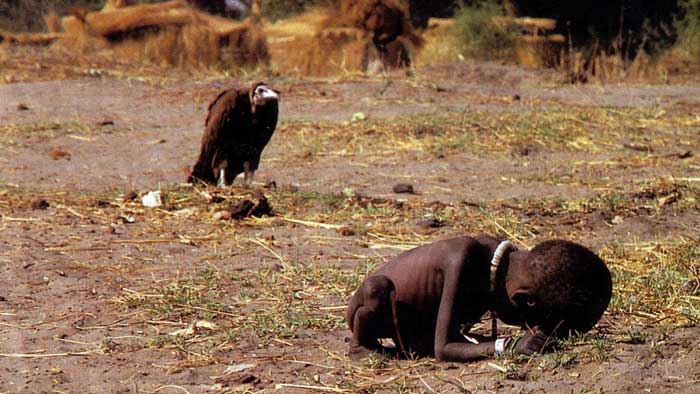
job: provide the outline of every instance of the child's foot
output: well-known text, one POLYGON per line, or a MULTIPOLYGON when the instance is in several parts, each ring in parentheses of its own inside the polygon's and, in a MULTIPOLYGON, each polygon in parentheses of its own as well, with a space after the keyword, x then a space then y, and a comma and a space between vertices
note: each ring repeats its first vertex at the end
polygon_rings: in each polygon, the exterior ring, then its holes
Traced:
POLYGON ((355 361, 359 361, 363 359, 367 358, 371 356, 378 357, 383 356, 378 352, 359 345, 349 347, 348 356, 351 360, 355 361))

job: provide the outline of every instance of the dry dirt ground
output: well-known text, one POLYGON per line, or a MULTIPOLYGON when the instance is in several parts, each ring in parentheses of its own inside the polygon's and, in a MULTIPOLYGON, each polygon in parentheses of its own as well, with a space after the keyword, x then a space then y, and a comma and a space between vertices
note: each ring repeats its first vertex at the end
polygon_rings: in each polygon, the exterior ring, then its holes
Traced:
POLYGON ((43 393, 307 393, 322 392, 349 393, 574 393, 603 392, 696 393, 700 386, 700 149, 700 84, 579 86, 563 85, 556 74, 488 63, 443 65, 415 70, 413 75, 347 76, 330 79, 297 79, 266 73, 262 76, 282 93, 281 124, 264 154, 254 187, 268 196, 275 215, 238 221, 218 220, 218 213, 255 190, 193 187, 182 183, 196 156, 207 104, 222 88, 262 78, 254 72, 236 78, 131 65, 100 59, 77 59, 50 52, 5 50, 0 56, 0 192, 0 392, 43 393), (349 332, 343 319, 345 301, 369 270, 405 249, 438 239, 482 232, 508 237, 524 247, 555 237, 570 238, 593 248, 607 261, 615 277, 615 294, 609 310, 595 331, 560 344, 554 353, 531 358, 508 357, 466 364, 438 363, 433 359, 348 361, 345 354, 349 332), (161 190, 166 202, 159 208, 142 207, 140 196, 153 189, 161 190), (393 194, 393 184, 412 183, 416 194, 393 194), (431 218, 441 226, 425 229, 418 221, 431 218))

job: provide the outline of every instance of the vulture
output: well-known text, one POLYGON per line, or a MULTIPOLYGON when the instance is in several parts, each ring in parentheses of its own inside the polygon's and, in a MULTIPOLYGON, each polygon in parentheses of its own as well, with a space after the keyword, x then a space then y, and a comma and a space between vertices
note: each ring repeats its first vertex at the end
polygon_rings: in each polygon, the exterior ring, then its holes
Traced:
POLYGON ((187 181, 191 183, 199 181, 220 186, 227 186, 232 184, 237 175, 244 173, 244 186, 250 186, 260 161, 261 153, 271 138, 277 126, 279 93, 262 82, 256 82, 249 90, 237 89, 229 89, 222 92, 210 103, 201 142, 200 154, 187 181))

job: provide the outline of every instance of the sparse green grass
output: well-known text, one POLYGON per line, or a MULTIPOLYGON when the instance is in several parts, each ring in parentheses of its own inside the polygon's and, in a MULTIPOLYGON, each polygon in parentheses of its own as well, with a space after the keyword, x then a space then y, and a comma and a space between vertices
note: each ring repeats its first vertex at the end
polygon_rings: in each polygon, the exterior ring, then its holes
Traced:
POLYGON ((700 298, 683 288, 683 284, 691 280, 698 280, 700 273, 700 242, 692 238, 681 237, 673 241, 667 241, 663 243, 617 244, 603 248, 600 253, 603 258, 610 262, 614 276, 615 290, 610 308, 617 313, 626 313, 672 323, 684 325, 700 323, 700 298))
MULTIPOLYGON (((528 110, 496 113, 480 111, 456 112, 444 112, 439 115, 429 114, 406 116, 389 122, 376 120, 364 122, 351 128, 339 123, 307 123, 285 124, 281 132, 294 135, 294 140, 303 142, 290 147, 292 156, 309 160, 322 156, 341 157, 384 156, 406 152, 428 153, 432 156, 465 153, 480 155, 511 155, 514 149, 524 146, 535 147, 543 152, 554 151, 594 153, 609 152, 630 152, 622 145, 627 142, 648 145, 649 129, 670 130, 654 136, 654 147, 678 145, 678 134, 686 135, 685 143, 700 143, 700 136, 692 130, 700 130, 700 120, 693 114, 675 114, 671 116, 652 108, 642 109, 617 109, 593 107, 552 107, 545 112, 528 110)), ((639 165, 649 165, 647 161, 639 165)))
POLYGON ((94 134, 94 132, 99 126, 87 124, 82 122, 72 121, 67 122, 47 122, 20 124, 0 124, 0 145, 16 145, 19 139, 28 137, 46 139, 73 133, 82 135, 86 135, 94 134))
MULTIPOLYGON (((229 343, 254 338, 264 344, 274 339, 294 340, 304 331, 332 332, 345 325, 342 315, 344 308, 322 309, 330 304, 342 303, 359 284, 361 279, 374 268, 374 262, 368 261, 352 270, 340 269, 332 266, 294 262, 285 262, 266 270, 236 271, 228 274, 212 269, 203 269, 191 275, 161 281, 154 287, 138 291, 125 288, 112 302, 123 307, 125 313, 138 312, 149 321, 178 323, 194 329, 190 332, 152 336, 148 342, 141 342, 143 346, 174 347, 193 354, 204 354, 208 357, 215 357, 217 348, 225 347, 229 343), (213 327, 197 328, 201 321, 212 321, 213 327)), ((109 348, 120 346, 111 341, 109 348)))

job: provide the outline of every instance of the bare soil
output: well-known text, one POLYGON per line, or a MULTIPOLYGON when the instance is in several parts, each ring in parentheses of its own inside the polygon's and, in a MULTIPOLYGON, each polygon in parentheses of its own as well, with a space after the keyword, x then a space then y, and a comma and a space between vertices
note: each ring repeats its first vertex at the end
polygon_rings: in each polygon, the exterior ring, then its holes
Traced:
POLYGON ((556 74, 491 63, 442 65, 384 76, 349 76, 331 79, 292 79, 268 74, 265 79, 282 92, 281 124, 264 154, 254 187, 270 197, 275 217, 222 222, 213 216, 252 190, 200 189, 182 184, 198 152, 206 105, 223 88, 261 78, 255 74, 228 80, 216 74, 195 74, 92 59, 90 68, 44 53, 15 51, 0 58, 6 83, 0 86, 0 334, 0 392, 152 393, 279 392, 424 392, 457 393, 495 392, 548 393, 610 392, 695 393, 700 385, 700 347, 698 282, 699 260, 700 85, 564 86, 556 74), (529 246, 552 237, 570 238, 598 250, 616 274, 616 300, 593 334, 551 355, 524 360, 489 360, 467 364, 438 363, 431 359, 351 363, 345 356, 349 332, 341 319, 347 296, 369 268, 412 246, 451 236, 484 231, 507 236, 529 246), (153 209, 142 207, 139 195, 161 189, 166 197, 165 206, 153 209), (658 262, 677 262, 666 282, 656 282, 658 262), (426 216, 439 218, 444 226, 426 230, 415 223, 426 216), (412 183, 416 194, 394 194, 395 183, 412 183), (647 289, 658 283, 657 299, 637 289, 647 289), (273 179, 278 187, 263 189, 273 179))

